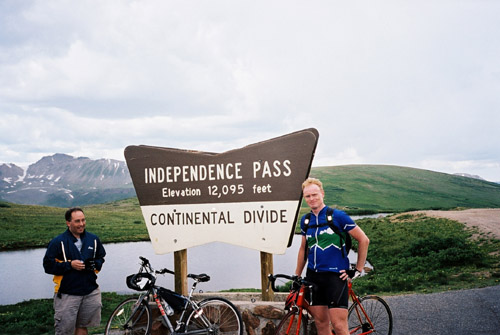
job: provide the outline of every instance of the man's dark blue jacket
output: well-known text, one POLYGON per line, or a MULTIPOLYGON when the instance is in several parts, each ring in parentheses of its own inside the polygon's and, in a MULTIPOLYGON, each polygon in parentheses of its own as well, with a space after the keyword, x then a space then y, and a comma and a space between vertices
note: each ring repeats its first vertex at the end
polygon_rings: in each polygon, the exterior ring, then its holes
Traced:
POLYGON ((96 280, 97 276, 96 273, 101 270, 106 253, 102 244, 97 236, 91 233, 85 231, 80 237, 82 244, 81 252, 74 244, 77 240, 68 229, 63 233, 52 240, 48 245, 46 253, 43 259, 43 265, 46 273, 54 275, 55 292, 81 296, 89 294, 98 287, 96 280), (70 262, 74 260, 86 261, 94 258, 96 271, 88 270, 79 271, 72 268, 70 262))

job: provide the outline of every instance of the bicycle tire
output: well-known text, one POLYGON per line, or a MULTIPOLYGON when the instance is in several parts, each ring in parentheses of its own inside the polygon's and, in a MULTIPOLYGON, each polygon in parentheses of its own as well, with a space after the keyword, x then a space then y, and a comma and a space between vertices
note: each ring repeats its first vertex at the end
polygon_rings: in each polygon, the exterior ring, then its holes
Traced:
POLYGON ((361 297, 359 300, 368 317, 373 325, 373 329, 362 312, 357 302, 351 305, 348 314, 348 321, 350 334, 354 334, 358 335, 363 334, 368 334, 375 332, 376 334, 391 335, 393 323, 392 314, 388 304, 380 297, 372 295, 361 297))
POLYGON ((140 335, 144 335, 149 334, 151 330, 152 320, 151 309, 146 301, 142 301, 138 307, 136 298, 130 298, 120 303, 115 309, 111 315, 106 325, 105 331, 105 335, 135 334, 140 335), (132 324, 126 326, 126 324, 132 320, 132 324))
POLYGON ((243 326, 242 317, 238 309, 229 301, 223 298, 209 298, 199 302, 199 308, 192 311, 186 322, 186 332, 205 329, 209 332, 215 331, 216 334, 221 335, 243 335, 243 326))
POLYGON ((276 330, 275 335, 307 335, 308 331, 308 318, 306 314, 302 314, 302 318, 300 322, 300 328, 298 332, 297 331, 299 315, 298 309, 295 307, 286 314, 280 322, 276 330))

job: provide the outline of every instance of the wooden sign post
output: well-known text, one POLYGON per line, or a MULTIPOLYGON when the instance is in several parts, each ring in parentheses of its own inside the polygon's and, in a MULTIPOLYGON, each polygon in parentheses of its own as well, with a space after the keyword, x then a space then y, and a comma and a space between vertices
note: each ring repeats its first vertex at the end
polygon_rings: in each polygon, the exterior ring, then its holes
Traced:
POLYGON ((175 275, 174 281, 175 291, 180 294, 187 295, 188 291, 187 280, 187 273, 188 275, 187 266, 187 249, 182 250, 174 252, 174 269, 175 275))
POLYGON ((267 275, 272 272, 272 254, 283 254, 291 243, 302 198, 301 184, 308 177, 319 134, 316 129, 311 128, 219 154, 148 146, 128 146, 125 150, 125 156, 142 212, 155 253, 160 254, 175 252, 175 260, 182 278, 176 281, 176 289, 183 291, 181 281, 186 281, 187 267, 180 260, 187 259, 187 248, 217 241, 259 250, 270 255, 263 257, 262 269, 266 282, 262 290, 267 286, 267 275))
POLYGON ((273 273, 273 255, 265 252, 260 251, 261 267, 261 279, 262 301, 274 301, 274 293, 271 288, 268 282, 268 275, 273 273))

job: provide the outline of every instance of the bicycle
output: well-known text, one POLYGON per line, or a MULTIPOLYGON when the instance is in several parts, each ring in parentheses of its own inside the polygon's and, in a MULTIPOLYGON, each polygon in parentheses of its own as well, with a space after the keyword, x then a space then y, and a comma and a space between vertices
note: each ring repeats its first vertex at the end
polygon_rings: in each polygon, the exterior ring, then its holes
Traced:
MULTIPOLYGON (((277 293, 276 280, 282 278, 291 281, 291 289, 285 303, 285 308, 288 312, 278 325, 275 335, 299 335, 316 334, 316 329, 312 325, 312 317, 308 311, 309 304, 312 298, 313 284, 298 276, 293 276, 282 274, 271 275, 271 273, 268 277, 272 289, 277 293)), ((393 323, 391 310, 386 302, 381 298, 374 295, 368 295, 361 297, 357 296, 352 287, 352 281, 349 279, 348 284, 349 296, 352 302, 348 310, 348 322, 350 334, 361 335, 376 333, 378 334, 391 335, 393 323)), ((332 330, 333 335, 336 333, 332 330)))
POLYGON ((143 292, 136 298, 129 298, 120 303, 112 313, 106 325, 105 334, 139 334, 143 335, 150 334, 152 325, 152 316, 150 301, 158 307, 163 325, 168 328, 170 335, 242 335, 243 331, 242 317, 238 309, 229 301, 223 298, 215 297, 205 299, 198 302, 192 297, 196 287, 200 282, 208 282, 211 278, 206 274, 188 274, 187 277, 194 280, 190 291, 187 296, 179 294, 163 287, 155 285, 157 275, 166 273, 176 274, 166 268, 154 271, 148 259, 139 256, 141 262, 139 271, 135 274, 128 276, 126 280, 127 286, 134 290, 143 292), (177 317, 175 328, 168 316, 177 317))

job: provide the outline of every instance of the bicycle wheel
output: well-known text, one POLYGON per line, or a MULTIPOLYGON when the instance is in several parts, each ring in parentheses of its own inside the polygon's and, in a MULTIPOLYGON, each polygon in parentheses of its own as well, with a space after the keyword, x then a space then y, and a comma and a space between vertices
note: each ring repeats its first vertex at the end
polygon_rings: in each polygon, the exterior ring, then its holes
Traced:
POLYGON ((392 332, 392 324, 393 326, 392 314, 388 305, 383 299, 377 296, 369 295, 359 299, 362 307, 360 308, 359 304, 355 303, 349 308, 348 319, 350 334, 369 334, 373 332, 379 334, 390 335, 392 332))
POLYGON ((105 335, 118 334, 134 334, 142 335, 149 334, 151 328, 152 320, 150 307, 146 301, 142 301, 138 306, 138 300, 134 298, 130 298, 119 304, 110 317, 106 325, 105 331, 105 335))
POLYGON ((276 330, 275 335, 307 335, 308 331, 307 332, 308 324, 308 320, 307 316, 303 313, 300 323, 300 329, 298 329, 299 312, 297 308, 292 308, 285 316, 281 321, 278 326, 276 330))
POLYGON ((186 331, 205 330, 221 335, 243 335, 243 326, 241 314, 233 304, 227 300, 222 298, 209 298, 199 302, 199 308, 192 311, 186 322, 186 331))

